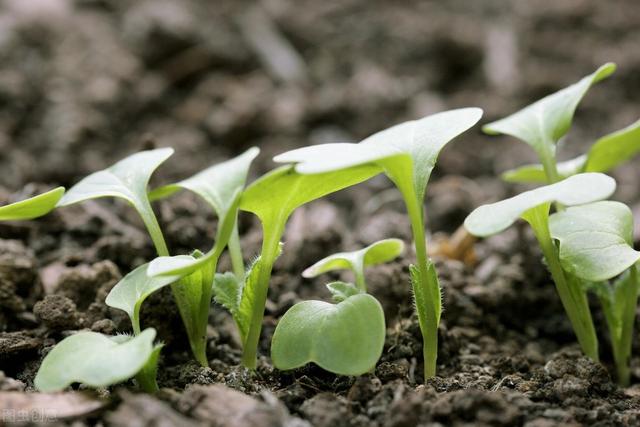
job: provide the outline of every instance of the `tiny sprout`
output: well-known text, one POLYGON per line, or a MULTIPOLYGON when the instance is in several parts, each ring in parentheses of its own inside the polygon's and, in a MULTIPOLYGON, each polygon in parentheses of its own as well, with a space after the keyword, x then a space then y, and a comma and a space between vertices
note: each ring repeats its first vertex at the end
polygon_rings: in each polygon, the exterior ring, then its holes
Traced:
POLYGON ((356 251, 336 253, 325 258, 305 270, 302 274, 304 278, 311 278, 330 271, 339 270, 350 269, 354 272, 356 285, 362 291, 366 292, 366 285, 364 275, 364 268, 367 266, 381 264, 391 260, 401 255, 404 250, 404 243, 399 239, 386 239, 374 243, 362 249, 356 251))
POLYGON ((465 226, 471 234, 481 237, 485 237, 502 231, 521 218, 530 224, 539 243, 560 297, 584 353, 594 360, 598 361, 598 344, 585 291, 578 283, 578 278, 563 269, 558 251, 550 233, 549 220, 549 213, 552 203, 556 202, 566 206, 581 205, 605 199, 613 193, 616 185, 613 179, 601 173, 585 173, 575 175, 557 183, 537 188, 508 199, 476 208, 465 220, 465 226))
POLYGON ((569 130, 578 104, 592 85, 606 78, 614 72, 616 67, 614 63, 606 63, 592 74, 585 77, 576 83, 544 98, 505 118, 483 126, 483 130, 489 134, 507 134, 515 137, 527 143, 534 149, 540 160, 548 183, 558 182, 561 178, 556 159, 556 144, 569 130))
POLYGON ((347 143, 336 143, 311 146, 291 151, 275 157, 275 162, 296 163, 295 170, 302 174, 339 173, 355 166, 374 165, 381 168, 402 194, 411 223, 416 254, 417 265, 411 267, 411 279, 420 326, 423 337, 424 378, 434 377, 436 370, 438 339, 437 332, 441 314, 441 291, 435 267, 428 258, 426 244, 423 205, 427 184, 441 149, 450 141, 476 124, 482 115, 482 110, 475 108, 464 108, 440 113, 420 119, 403 123, 377 133, 357 144, 347 143))
MULTIPOLYGON (((157 332, 152 328, 148 328, 138 335, 133 337, 123 335, 110 337, 94 332, 79 332, 64 339, 49 352, 42 362, 34 382, 37 389, 44 392, 60 391, 74 383, 82 383, 93 388, 101 388, 116 384, 131 378, 143 369, 153 358, 157 360, 158 346, 153 344, 157 332)), ((143 389, 148 390, 142 383, 143 389)))
POLYGON ((24 200, 0 207, 0 221, 26 220, 33 219, 43 216, 53 210, 65 191, 64 187, 58 187, 47 192, 24 200))
POLYGON ((559 257, 564 270, 581 279, 585 285, 597 295, 601 303, 609 330, 617 374, 618 383, 626 387, 631 379, 629 366, 639 284, 636 264, 640 259, 640 253, 632 248, 633 216, 631 210, 621 202, 603 201, 585 205, 572 207, 554 214, 550 217, 551 236, 559 242, 559 257), (608 281, 615 278, 624 272, 610 285, 608 281))

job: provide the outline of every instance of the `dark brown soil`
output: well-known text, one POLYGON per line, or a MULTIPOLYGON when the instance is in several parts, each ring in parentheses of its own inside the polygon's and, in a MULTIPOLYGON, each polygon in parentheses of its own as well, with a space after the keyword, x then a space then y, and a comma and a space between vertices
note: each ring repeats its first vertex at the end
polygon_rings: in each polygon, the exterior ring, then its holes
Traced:
MULTIPOLYGON (((640 2, 627 0, 612 3, 589 0, 372 2, 363 0, 266 0, 260 3, 233 0, 203 1, 0 0, 0 202, 11 202, 56 185, 71 185, 84 175, 145 147, 174 146, 177 154, 153 177, 158 184, 181 178, 257 144, 263 151, 252 172, 254 177, 272 168, 271 155, 306 144, 358 139, 397 122, 453 107, 476 106, 484 108, 487 121, 578 79, 610 59, 620 67, 611 79, 595 87, 581 106, 574 127, 561 151, 564 158, 578 153, 594 139, 637 120, 640 88, 640 2), (274 33, 279 44, 268 43, 274 33)), ((296 302, 312 298, 329 300, 323 285, 330 277, 304 281, 299 272, 323 256, 388 237, 411 239, 402 205, 387 179, 380 177, 300 209, 292 216, 285 238, 287 248, 275 268, 265 317, 259 368, 254 374, 239 367, 240 348, 233 320, 220 306, 211 308, 207 369, 192 362, 178 314, 168 289, 152 296, 143 306, 142 324, 155 327, 165 344, 159 375, 162 391, 156 396, 137 394, 130 383, 92 394, 70 393, 51 398, 58 415, 34 420, 35 424, 141 426, 363 426, 468 425, 545 427, 559 425, 640 425, 640 356, 632 359, 632 387, 621 389, 610 378, 612 360, 602 317, 596 314, 603 366, 582 357, 534 242, 524 226, 475 244, 476 265, 449 259, 438 259, 445 309, 441 326, 438 376, 423 384, 420 333, 412 308, 407 259, 372 269, 368 275, 370 290, 384 306, 389 328, 384 353, 374 373, 357 378, 337 377, 312 365, 293 372, 275 371, 268 358, 269 341, 279 317, 296 302)), ((123 203, 103 199, 54 212, 41 220, 0 225, 0 420, 19 421, 8 401, 41 415, 32 382, 42 357, 62 338, 83 327, 108 334, 131 331, 127 315, 104 305, 104 298, 121 276, 155 255, 135 212, 123 203)), ((444 150, 427 195, 427 218, 433 242, 453 232, 475 206, 515 192, 495 177, 500 171, 535 159, 527 146, 507 139, 485 137, 476 127, 444 150)), ((210 247, 216 221, 206 206, 188 193, 157 204, 157 211, 174 254, 210 247)), ((640 213, 636 160, 615 171, 620 186, 616 196, 640 213)), ((260 251, 260 225, 248 214, 240 218, 246 259, 260 251)))

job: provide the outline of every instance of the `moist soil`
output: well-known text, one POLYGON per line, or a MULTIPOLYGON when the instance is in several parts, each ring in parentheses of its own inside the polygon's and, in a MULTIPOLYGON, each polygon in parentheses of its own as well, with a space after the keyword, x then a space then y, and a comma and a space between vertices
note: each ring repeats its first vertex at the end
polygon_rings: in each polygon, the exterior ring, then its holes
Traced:
MULTIPOLYGON (((173 182, 257 144, 263 151, 252 170, 252 178, 272 168, 271 155, 306 144, 358 139, 397 122, 453 107, 478 106, 485 110, 485 120, 493 119, 580 78, 608 60, 618 62, 618 73, 592 90, 581 106, 572 131, 561 148, 561 158, 579 153, 594 140, 637 119, 640 67, 640 4, 633 0, 611 3, 595 1, 370 2, 361 0, 184 1, 0 0, 0 202, 11 202, 58 185, 71 185, 83 176, 140 149, 173 145, 177 153, 154 175, 154 184, 173 182)), ((632 386, 621 389, 612 379, 612 355, 598 302, 592 301, 601 344, 602 365, 582 356, 531 234, 522 224, 455 254, 443 249, 466 215, 479 204, 505 197, 520 190, 499 181, 498 172, 535 159, 526 145, 504 138, 489 139, 476 128, 445 149, 429 186, 426 204, 430 245, 438 266, 445 308, 439 332, 438 376, 423 382, 420 337, 408 278, 411 250, 402 259, 367 271, 368 287, 384 306, 388 330, 383 355, 373 372, 357 378, 335 376, 312 365, 288 373, 274 369, 268 357, 270 339, 279 318, 297 301, 330 298, 323 284, 347 274, 303 280, 301 271, 322 257, 388 237, 402 238, 410 248, 410 228, 398 195, 383 176, 298 209, 289 221, 283 255, 275 266, 266 309, 258 369, 252 373, 239 366, 241 351, 233 320, 221 306, 211 306, 207 369, 192 361, 177 309, 167 288, 148 298, 140 316, 145 327, 154 327, 165 344, 159 370, 160 393, 154 396, 138 393, 131 382, 95 392, 76 386, 77 391, 47 397, 34 393, 33 379, 43 357, 57 342, 77 330, 86 329, 111 334, 131 332, 127 315, 104 305, 105 296, 123 275, 154 257, 153 247, 134 211, 119 201, 101 200, 55 211, 38 221, 0 224, 0 401, 3 421, 67 425, 362 426, 469 425, 542 427, 560 425, 640 425, 640 356, 632 358, 632 386), (44 398, 59 411, 53 419, 18 419, 9 402, 38 414, 44 398)), ((217 219, 194 195, 182 193, 155 206, 173 254, 211 247, 217 219)), ((619 187, 615 197, 639 212, 637 161, 616 170, 619 187)), ((243 213, 240 225, 246 261, 259 254, 261 230, 255 218, 243 213)), ((219 271, 230 269, 229 259, 222 259, 219 271)))

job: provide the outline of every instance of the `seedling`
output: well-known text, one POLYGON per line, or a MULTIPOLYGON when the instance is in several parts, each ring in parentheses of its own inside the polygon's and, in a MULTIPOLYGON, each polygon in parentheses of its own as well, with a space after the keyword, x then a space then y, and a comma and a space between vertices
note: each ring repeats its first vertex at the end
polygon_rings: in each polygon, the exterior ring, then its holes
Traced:
MULTIPOLYGON (((166 148, 140 152, 128 157, 107 169, 88 176, 71 189, 59 202, 58 206, 65 206, 89 199, 101 197, 116 197, 125 199, 138 211, 148 231, 160 257, 155 260, 155 265, 162 267, 173 261, 169 254, 163 235, 149 201, 170 195, 182 188, 186 188, 197 193, 213 206, 220 219, 214 247, 207 255, 200 257, 195 267, 187 274, 172 274, 174 281, 178 277, 183 278, 170 284, 187 332, 192 350, 196 359, 204 366, 208 365, 206 354, 206 328, 211 297, 211 286, 217 260, 227 244, 236 220, 237 206, 250 164, 258 153, 258 149, 250 149, 241 156, 214 166, 184 181, 159 188, 148 195, 147 190, 149 179, 154 170, 172 154, 174 150, 166 148)), ((138 274, 133 277, 137 280, 135 285, 143 288, 149 284, 138 274)), ((134 311, 131 316, 134 327, 139 329, 138 314, 134 311)), ((194 260, 194 256, 183 256, 174 258, 181 262, 184 258, 194 260)), ((135 304, 140 298, 132 298, 127 304, 135 304)), ((147 269, 147 274, 152 274, 152 263, 147 269)))
POLYGON ((427 183, 440 151, 448 142, 474 125, 482 116, 482 110, 475 108, 465 108, 436 114, 422 119, 403 123, 373 135, 358 144, 346 143, 323 144, 294 150, 275 157, 274 161, 286 163, 296 163, 296 171, 301 174, 310 175, 332 172, 338 175, 352 167, 362 165, 375 165, 383 170, 402 194, 411 223, 415 247, 417 266, 411 266, 411 279, 420 326, 423 336, 424 378, 434 377, 436 370, 437 348, 437 332, 441 314, 441 291, 435 267, 428 258, 426 244, 423 206, 427 183))
POLYGON ((157 356, 158 347, 153 344, 156 334, 154 328, 148 328, 138 335, 133 337, 123 335, 111 337, 93 332, 80 332, 66 338, 53 348, 44 359, 35 378, 35 387, 42 392, 51 392, 60 391, 74 383, 82 383, 95 388, 105 387, 122 382, 134 376, 152 359, 157 356))
POLYGON ((613 179, 601 173, 582 173, 553 184, 522 193, 514 197, 491 204, 481 206, 473 211, 465 220, 465 226, 471 234, 481 237, 485 237, 502 231, 521 218, 530 224, 538 241, 562 302, 584 353, 594 360, 598 361, 598 344, 585 291, 580 285, 578 277, 562 269, 560 255, 549 230, 549 215, 551 204, 555 202, 565 206, 581 205, 605 199, 613 193, 616 185, 613 179))
MULTIPOLYGON (((270 172, 253 183, 244 191, 240 204, 240 209, 254 213, 261 221, 263 229, 263 242, 260 256, 253 264, 245 276, 244 282, 239 281, 227 274, 224 285, 228 287, 229 301, 228 305, 239 327, 243 344, 242 365, 254 370, 257 362, 257 351, 268 290, 273 264, 281 251, 280 242, 288 218, 297 207, 326 195, 366 180, 379 172, 378 168, 371 166, 361 166, 339 173, 330 173, 314 176, 307 176, 296 173, 292 167, 282 167, 270 172)), ((174 258, 170 264, 163 265, 159 262, 154 274, 174 274, 192 270, 198 261, 184 258, 178 259, 174 258)))
POLYGON ((355 285, 363 292, 367 291, 364 274, 365 267, 384 263, 398 257, 404 250, 404 243, 399 239, 386 239, 374 243, 364 248, 357 251, 336 253, 325 258, 305 270, 302 274, 304 278, 311 278, 327 272, 332 271, 348 269, 352 270, 355 276, 355 285))
POLYGON ((358 251, 338 253, 327 257, 305 270, 303 277, 313 277, 329 271, 352 269, 358 286, 343 282, 334 282, 327 285, 336 304, 319 301, 304 301, 293 306, 280 320, 275 331, 271 346, 271 354, 274 365, 279 369, 284 370, 294 369, 311 362, 331 372, 342 375, 359 375, 372 370, 380 357, 384 346, 385 328, 384 314, 381 305, 373 296, 366 294, 366 285, 364 273, 365 266, 380 264, 394 259, 404 251, 404 243, 398 239, 385 239, 358 251))
POLYGON ((0 221, 26 220, 33 219, 43 216, 53 210, 65 191, 64 187, 58 187, 47 192, 24 200, 0 207, 0 221))
POLYGON ((610 201, 603 201, 581 206, 572 207, 554 214, 550 218, 550 229, 552 237, 559 241, 559 257, 564 270, 576 276, 597 295, 602 305, 609 330, 618 380, 621 385, 628 386, 630 377, 629 363, 638 295, 638 276, 636 263, 640 260, 640 252, 634 250, 632 245, 633 217, 630 209, 622 203, 610 201), (615 278, 623 272, 627 272, 609 285, 608 280, 615 278))
MULTIPOLYGON (((544 98, 505 118, 484 126, 483 130, 490 134, 507 134, 515 137, 530 145, 538 155, 546 178, 545 183, 555 183, 562 179, 568 168, 576 173, 581 169, 575 162, 563 165, 561 174, 557 164, 556 155, 556 145, 559 141, 569 130, 578 104, 592 85, 604 79, 613 73, 616 67, 614 63, 607 63, 590 75, 585 77, 576 83, 544 98)), ((608 155, 602 156, 603 151, 597 155, 602 157, 594 164, 601 167, 594 170, 598 170, 607 165, 608 155)), ((513 179, 525 176, 527 170, 516 173, 511 173, 507 176, 513 179)))

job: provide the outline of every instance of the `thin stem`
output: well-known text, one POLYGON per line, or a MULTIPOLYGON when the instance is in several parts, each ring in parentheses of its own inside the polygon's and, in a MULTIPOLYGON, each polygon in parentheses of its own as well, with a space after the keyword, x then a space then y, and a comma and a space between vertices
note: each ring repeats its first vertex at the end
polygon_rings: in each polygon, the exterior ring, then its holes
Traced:
POLYGON ((264 312, 273 265, 277 256, 279 248, 279 243, 284 230, 286 219, 282 221, 275 221, 275 225, 263 222, 263 242, 261 251, 258 277, 255 289, 255 296, 249 329, 244 345, 242 359, 242 365, 250 369, 255 369, 257 365, 257 353, 260 337, 264 312))
POLYGON ((206 264, 202 267, 201 287, 201 296, 198 310, 194 326, 195 333, 193 337, 190 337, 192 350, 197 361, 204 367, 208 367, 209 365, 206 353, 207 341, 207 329, 210 309, 212 296, 212 287, 219 254, 220 253, 216 253, 210 262, 206 264))
POLYGON ((586 293, 582 288, 577 278, 567 273, 562 269, 557 249, 550 235, 548 222, 549 204, 544 204, 530 210, 523 216, 530 224, 539 243, 564 308, 568 316, 578 340, 584 353, 595 361, 599 361, 597 337, 593 323, 586 293))
POLYGON ((150 204, 147 201, 145 208, 139 210, 142 219, 152 240, 156 250, 159 256, 169 256, 169 251, 159 224, 150 204))
POLYGON ((130 319, 132 324, 132 328, 135 336, 139 335, 141 333, 140 320, 140 314, 139 316, 140 307, 137 303, 136 305, 133 317, 130 319))
POLYGON ((428 258, 422 207, 412 191, 410 194, 402 190, 411 224, 416 254, 416 260, 419 273, 419 284, 412 280, 412 283, 423 341, 424 375, 425 379, 435 376, 437 363, 439 314, 439 308, 441 293, 438 281, 433 279, 433 275, 429 274, 429 266, 430 262, 428 258))
POLYGON ((358 259, 353 267, 355 278, 355 283, 358 288, 363 292, 367 293, 367 288, 365 280, 364 271, 364 264, 362 259, 358 259))
POLYGON ((158 361, 162 345, 160 345, 155 347, 149 359, 140 371, 136 374, 135 378, 140 388, 147 393, 153 394, 159 391, 159 389, 156 378, 157 377, 158 361))
POLYGON ((245 266, 241 249, 238 227, 237 218, 228 243, 228 248, 231 260, 233 271, 237 279, 241 281, 244 279, 245 270, 245 266))
POLYGON ((632 342, 638 296, 638 275, 637 268, 634 264, 630 270, 630 276, 628 281, 626 282, 623 294, 624 298, 624 310, 621 314, 622 327, 619 340, 614 340, 613 336, 611 337, 614 350, 614 355, 616 366, 618 382, 623 386, 628 386, 630 381, 630 370, 629 365, 632 348, 632 342))
POLYGON ((546 142, 541 146, 543 147, 538 153, 549 184, 552 184, 560 181, 561 179, 557 168, 557 164, 555 154, 555 144, 552 142, 546 142))

